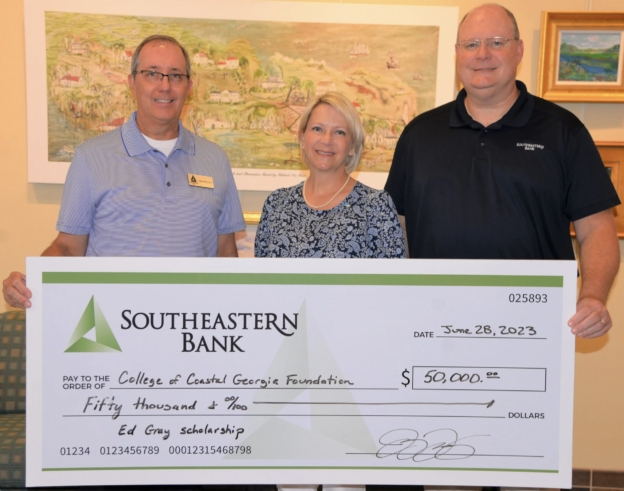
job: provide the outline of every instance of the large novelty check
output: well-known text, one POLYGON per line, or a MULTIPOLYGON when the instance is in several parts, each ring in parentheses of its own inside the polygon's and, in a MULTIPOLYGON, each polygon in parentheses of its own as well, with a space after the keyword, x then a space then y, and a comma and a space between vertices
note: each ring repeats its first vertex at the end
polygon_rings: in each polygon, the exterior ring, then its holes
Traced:
POLYGON ((27 485, 247 483, 444 484, 567 487, 571 486, 571 464, 574 339, 565 323, 575 310, 576 263, 568 261, 516 261, 213 259, 28 258, 27 274, 34 301, 27 318, 27 485))

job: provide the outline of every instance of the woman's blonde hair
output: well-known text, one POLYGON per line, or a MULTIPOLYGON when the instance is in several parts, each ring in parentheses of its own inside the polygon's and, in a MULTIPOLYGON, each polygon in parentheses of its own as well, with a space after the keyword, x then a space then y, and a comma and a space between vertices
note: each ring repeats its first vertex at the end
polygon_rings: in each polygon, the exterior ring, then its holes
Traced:
MULTIPOLYGON (((303 143, 303 136, 307 128, 310 116, 315 107, 321 104, 328 104, 337 110, 345 118, 352 141, 352 147, 353 155, 347 156, 345 164, 345 170, 349 174, 355 170, 360 162, 363 150, 364 136, 364 129, 360 116, 350 100, 343 95, 337 92, 327 92, 316 97, 309 102, 301 117, 298 133, 298 140, 303 143)), ((300 150, 302 162, 308 165, 303 147, 300 150)))

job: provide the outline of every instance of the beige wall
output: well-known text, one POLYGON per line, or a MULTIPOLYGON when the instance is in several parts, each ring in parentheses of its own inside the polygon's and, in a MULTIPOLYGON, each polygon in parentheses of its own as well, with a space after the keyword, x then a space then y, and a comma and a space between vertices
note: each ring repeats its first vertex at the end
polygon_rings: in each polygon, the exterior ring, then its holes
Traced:
MULTIPOLYGON (((54 229, 61 199, 62 185, 27 184, 26 116, 23 10, 23 0, 2 0, 2 13, 0 20, 1 67, 0 92, 3 98, 0 131, 2 158, 0 165, 0 208, 3 212, 0 221, 0 277, 5 277, 12 269, 23 270, 26 256, 37 256, 56 236, 54 229)), ((621 268, 608 304, 615 326, 608 335, 598 340, 577 342, 574 444, 574 467, 581 468, 624 470, 624 367, 624 268, 621 268)), ((624 11, 624 0, 500 0, 504 5, 516 14, 526 49, 518 78, 526 82, 532 93, 536 88, 541 10, 624 11)), ((563 104, 586 124, 596 141, 624 141, 624 104, 563 104)), ((411 0, 373 1, 359 0, 351 3, 460 6, 460 16, 482 2, 474 0, 411 0)), ((243 207, 248 210, 259 210, 264 198, 263 193, 242 193, 243 207)), ((8 307, 0 301, 0 312, 8 307)), ((624 254, 624 241, 620 241, 620 249, 624 254)))

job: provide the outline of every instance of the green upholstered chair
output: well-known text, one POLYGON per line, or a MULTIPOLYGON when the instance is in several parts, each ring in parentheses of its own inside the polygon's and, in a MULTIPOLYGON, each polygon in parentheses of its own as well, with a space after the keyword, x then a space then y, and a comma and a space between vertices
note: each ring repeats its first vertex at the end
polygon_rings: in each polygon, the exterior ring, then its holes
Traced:
POLYGON ((8 488, 25 486, 25 403, 26 387, 25 311, 12 311, 0 314, 0 489, 4 490, 8 488))
MULTIPOLYGON (((10 491, 25 490, 25 410, 26 386, 25 311, 11 311, 0 314, 0 491, 10 491)), ((166 486, 102 486, 93 481, 92 486, 43 488, 28 488, 28 490, 79 491, 83 490, 94 491, 194 491, 198 490, 215 491, 276 491, 275 486, 266 485, 258 486, 206 486, 188 485, 166 486)))

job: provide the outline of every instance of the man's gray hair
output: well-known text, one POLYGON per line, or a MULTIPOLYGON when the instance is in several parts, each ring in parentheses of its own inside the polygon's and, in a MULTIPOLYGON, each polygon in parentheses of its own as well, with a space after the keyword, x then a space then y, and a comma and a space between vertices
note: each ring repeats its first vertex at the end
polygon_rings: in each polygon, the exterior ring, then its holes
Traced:
POLYGON ((133 54, 131 64, 131 73, 135 78, 138 69, 140 52, 145 45, 151 42, 158 41, 170 43, 180 48, 184 56, 186 65, 186 74, 190 76, 191 74, 191 70, 190 66, 191 64, 189 55, 186 49, 173 37, 165 35, 156 34, 148 37, 143 40, 136 49, 133 54))
POLYGON ((518 25, 514 15, 510 10, 499 4, 493 3, 486 3, 472 9, 467 13, 463 17, 459 24, 457 32, 457 39, 459 42, 459 31, 466 18, 474 11, 480 8, 487 6, 495 6, 500 8, 506 12, 510 19, 512 23, 513 31, 513 35, 516 40, 520 39, 520 35, 518 25))

